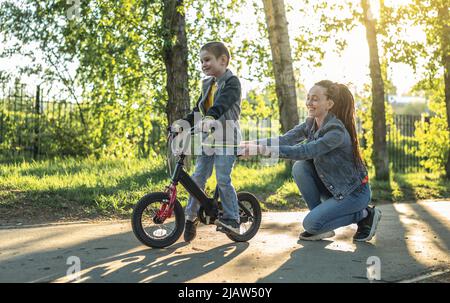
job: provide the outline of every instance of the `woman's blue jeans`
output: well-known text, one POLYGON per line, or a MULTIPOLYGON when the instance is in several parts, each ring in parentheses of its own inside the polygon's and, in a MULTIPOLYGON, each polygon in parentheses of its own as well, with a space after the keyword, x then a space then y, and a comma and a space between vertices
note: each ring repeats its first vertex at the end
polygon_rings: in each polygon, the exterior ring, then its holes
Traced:
POLYGON ((297 161, 293 164, 292 174, 294 179, 310 211, 303 221, 303 226, 306 231, 312 234, 317 234, 329 231, 358 222, 363 219, 363 210, 367 207, 371 197, 371 191, 369 183, 362 185, 341 200, 336 200, 321 181, 311 160, 297 161))

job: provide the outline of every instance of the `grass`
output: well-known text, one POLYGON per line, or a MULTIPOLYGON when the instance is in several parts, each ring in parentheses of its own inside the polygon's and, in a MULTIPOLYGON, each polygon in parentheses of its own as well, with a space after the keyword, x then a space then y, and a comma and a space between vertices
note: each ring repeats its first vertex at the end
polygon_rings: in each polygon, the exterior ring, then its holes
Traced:
POLYGON ((371 184, 373 195, 373 200, 376 202, 390 202, 411 201, 427 199, 441 199, 450 197, 450 180, 445 180, 440 176, 441 175, 421 172, 416 173, 407 173, 403 174, 395 173, 391 173, 390 182, 374 181, 371 184))
MULTIPOLYGON (((145 159, 102 159, 88 158, 80 159, 51 160, 0 165, 0 223, 28 221, 29 222, 84 219, 89 218, 129 218, 132 208, 141 196, 149 192, 164 190, 169 180, 163 158, 145 159)), ((238 163, 233 171, 232 179, 237 191, 248 191, 254 193, 259 199, 264 210, 293 210, 306 207, 297 187, 291 177, 290 169, 282 162, 271 166, 245 166, 238 163)), ((423 173, 397 174, 393 173, 389 182, 371 181, 374 203, 409 201, 420 199, 450 198, 450 182, 433 175, 423 173)), ((179 186, 179 200, 185 205, 188 196, 187 192, 179 186)), ((215 178, 209 178, 205 191, 212 193, 215 187, 215 178)))
POLYGON ((42 217, 69 217, 73 218, 86 217, 93 217, 105 215, 122 215, 128 213, 134 203, 148 191, 156 189, 163 189, 166 182, 165 166, 162 159, 144 160, 130 160, 108 159, 97 160, 93 158, 79 160, 73 159, 36 162, 25 162, 13 165, 0 165, 0 208, 6 211, 1 211, 0 220, 7 220, 9 216, 15 217, 22 216, 26 218, 38 215, 42 217))

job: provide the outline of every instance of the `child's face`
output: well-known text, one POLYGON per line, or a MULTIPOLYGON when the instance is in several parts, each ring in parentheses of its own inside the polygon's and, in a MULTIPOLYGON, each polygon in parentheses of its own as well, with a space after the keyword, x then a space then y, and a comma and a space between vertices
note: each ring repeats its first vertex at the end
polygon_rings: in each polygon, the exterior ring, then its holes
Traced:
POLYGON ((220 76, 226 71, 227 63, 227 58, 225 55, 221 55, 217 59, 214 54, 206 50, 202 50, 200 53, 200 60, 202 65, 202 69, 205 74, 205 75, 210 76, 216 77, 220 76))

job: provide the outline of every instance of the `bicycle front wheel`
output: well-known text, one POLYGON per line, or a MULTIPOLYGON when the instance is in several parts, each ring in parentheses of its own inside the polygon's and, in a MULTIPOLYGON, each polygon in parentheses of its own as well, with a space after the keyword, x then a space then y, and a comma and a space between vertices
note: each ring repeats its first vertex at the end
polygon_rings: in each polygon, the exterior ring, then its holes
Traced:
POLYGON ((175 200, 172 216, 161 222, 156 219, 156 215, 161 208, 168 205, 169 201, 168 193, 160 192, 151 193, 141 198, 133 210, 132 219, 132 228, 135 235, 140 242, 147 246, 155 248, 163 248, 171 245, 177 241, 183 232, 185 221, 184 213, 179 201, 175 200))

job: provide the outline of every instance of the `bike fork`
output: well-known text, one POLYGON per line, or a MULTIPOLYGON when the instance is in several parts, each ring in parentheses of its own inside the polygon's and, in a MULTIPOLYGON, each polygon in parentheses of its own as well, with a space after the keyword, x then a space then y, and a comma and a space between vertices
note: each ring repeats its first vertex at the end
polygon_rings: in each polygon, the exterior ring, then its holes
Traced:
POLYGON ((177 195, 177 190, 176 185, 175 183, 171 183, 167 188, 166 193, 168 194, 169 198, 169 202, 167 203, 163 203, 161 207, 157 213, 154 219, 155 223, 162 224, 166 219, 171 217, 174 207, 177 195))

